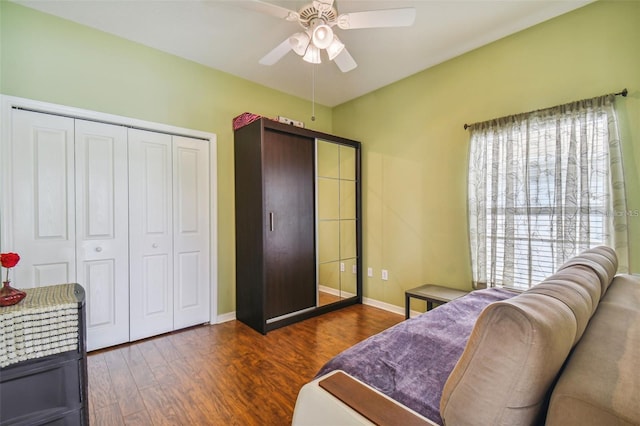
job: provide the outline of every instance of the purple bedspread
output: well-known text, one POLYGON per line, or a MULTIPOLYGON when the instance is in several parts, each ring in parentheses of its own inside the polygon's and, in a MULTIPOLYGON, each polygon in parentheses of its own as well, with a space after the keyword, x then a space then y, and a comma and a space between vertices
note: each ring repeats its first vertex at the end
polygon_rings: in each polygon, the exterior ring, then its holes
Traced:
POLYGON ((463 351, 477 318, 485 306, 493 302, 513 297, 517 294, 500 288, 473 291, 468 295, 438 307, 426 313, 398 324, 353 346, 336 356, 323 366, 316 377, 323 375, 334 370, 342 370, 370 385, 397 401, 437 423, 442 424, 439 408, 443 388, 446 381, 463 351))

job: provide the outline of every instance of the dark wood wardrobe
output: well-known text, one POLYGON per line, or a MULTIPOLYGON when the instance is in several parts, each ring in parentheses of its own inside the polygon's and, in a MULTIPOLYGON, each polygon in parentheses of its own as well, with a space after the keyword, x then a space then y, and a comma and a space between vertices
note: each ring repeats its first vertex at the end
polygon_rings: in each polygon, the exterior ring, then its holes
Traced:
POLYGON ((361 301, 361 290, 354 296, 321 307, 318 302, 318 276, 316 194, 316 139, 331 140, 357 147, 359 172, 359 143, 262 118, 236 130, 235 135, 236 286, 236 318, 262 333, 337 308, 361 301))

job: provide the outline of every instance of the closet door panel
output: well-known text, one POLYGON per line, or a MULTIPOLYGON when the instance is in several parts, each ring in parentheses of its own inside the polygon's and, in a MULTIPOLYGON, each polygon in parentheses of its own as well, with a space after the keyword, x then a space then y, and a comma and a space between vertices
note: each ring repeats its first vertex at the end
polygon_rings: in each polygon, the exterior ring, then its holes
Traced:
POLYGON ((209 212, 210 195, 209 181, 209 144, 204 141, 190 138, 173 136, 174 177, 173 186, 174 198, 174 328, 181 328, 209 321, 210 304, 209 237, 210 233, 209 212))
POLYGON ((75 218, 74 195, 74 136, 73 119, 65 117, 20 110, 12 110, 11 175, 11 194, 10 217, 4 218, 13 224, 11 250, 21 254, 20 267, 13 269, 11 279, 16 287, 28 288, 76 281, 75 250, 75 218))
POLYGON ((129 129, 129 214, 130 256, 130 339, 135 340, 173 330, 173 274, 172 161, 171 136, 159 133, 129 129))
POLYGON ((125 313, 118 312, 120 316, 116 312, 121 310, 122 300, 118 300, 115 296, 116 290, 115 286, 117 271, 114 259, 105 259, 92 261, 85 260, 81 262, 82 268, 79 272, 87 298, 87 350, 93 350, 126 342, 128 341, 128 297, 124 300, 127 304, 125 313), (119 326, 124 321, 124 335, 117 338, 119 326))
MULTIPOLYGON (((75 282, 74 273, 75 275, 75 259, 63 259, 58 261, 43 263, 31 263, 28 276, 31 277, 33 285, 29 285, 16 271, 13 280, 14 283, 20 282, 19 286, 28 288, 52 285, 59 283, 66 283, 75 282)), ((30 262, 38 255, 34 252, 29 252, 27 259, 31 259, 30 262)), ((17 253, 25 253, 20 248, 17 253)), ((21 263, 25 260, 21 257, 21 263)))
POLYGON ((78 282, 84 286, 87 296, 87 349, 92 350, 129 341, 129 273, 128 232, 128 202, 127 131, 126 127, 80 120, 75 121, 76 166, 77 270, 78 282))
MULTIPOLYGON (((161 254, 153 255, 149 254, 142 257, 143 280, 141 281, 142 309, 144 319, 153 321, 153 317, 164 317, 171 313, 169 299, 166 294, 169 293, 161 288, 170 286, 168 280, 171 260, 167 254, 161 254), (162 286, 157 285, 162 282, 162 286)), ((132 308, 140 307, 137 302, 133 302, 132 308)), ((165 328, 169 326, 165 323, 165 328)), ((139 327, 139 324, 134 325, 139 327)))

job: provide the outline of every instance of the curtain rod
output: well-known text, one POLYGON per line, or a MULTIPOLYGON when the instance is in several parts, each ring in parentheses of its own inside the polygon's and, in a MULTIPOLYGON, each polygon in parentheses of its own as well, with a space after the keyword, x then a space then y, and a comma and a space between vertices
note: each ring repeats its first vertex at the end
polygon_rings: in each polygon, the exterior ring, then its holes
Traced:
MULTIPOLYGON (((618 96, 626 97, 628 94, 628 92, 627 88, 625 88, 621 91, 616 93, 612 93, 613 95, 618 96)), ((472 126, 473 124, 467 124, 465 122, 464 127, 465 130, 472 126)), ((473 123, 476 124, 478 123, 473 123)))

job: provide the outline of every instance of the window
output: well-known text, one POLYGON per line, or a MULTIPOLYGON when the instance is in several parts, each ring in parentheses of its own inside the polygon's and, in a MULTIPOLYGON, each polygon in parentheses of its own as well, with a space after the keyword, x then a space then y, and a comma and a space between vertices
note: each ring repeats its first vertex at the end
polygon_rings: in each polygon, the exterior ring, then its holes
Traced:
POLYGON ((626 223, 624 216, 617 214, 613 206, 624 202, 624 187, 621 183, 622 171, 620 157, 612 95, 539 111, 472 125, 469 170, 469 212, 471 249, 474 285, 501 286, 527 289, 553 273, 562 263, 585 249, 599 245, 626 246, 626 223))

